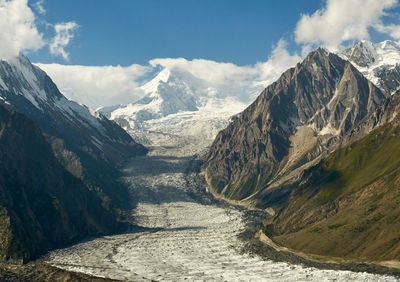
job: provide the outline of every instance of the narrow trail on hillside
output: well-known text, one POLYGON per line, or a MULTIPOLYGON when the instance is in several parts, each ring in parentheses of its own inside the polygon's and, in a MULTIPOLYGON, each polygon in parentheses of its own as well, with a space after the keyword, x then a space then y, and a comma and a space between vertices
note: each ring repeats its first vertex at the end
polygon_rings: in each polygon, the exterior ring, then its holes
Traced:
POLYGON ((196 162, 195 157, 180 152, 187 152, 176 147, 154 147, 148 156, 133 159, 124 169, 124 179, 129 185, 136 207, 131 211, 137 223, 144 231, 132 233, 101 237, 50 253, 46 259, 49 264, 65 269, 110 278, 127 281, 350 281, 395 281, 394 278, 363 273, 356 273, 345 271, 321 270, 294 265, 263 260, 260 257, 242 253, 243 242, 238 239, 238 235, 245 227, 242 211, 225 205, 215 205, 210 197, 203 191, 199 191, 199 186, 190 180, 199 176, 187 169, 196 162))

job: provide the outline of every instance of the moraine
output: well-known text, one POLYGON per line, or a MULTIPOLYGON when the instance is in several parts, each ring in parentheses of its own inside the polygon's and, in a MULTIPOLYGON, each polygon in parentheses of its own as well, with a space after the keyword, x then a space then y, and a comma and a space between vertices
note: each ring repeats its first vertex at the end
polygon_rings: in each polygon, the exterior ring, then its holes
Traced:
MULTIPOLYGON (((185 173, 192 158, 183 152, 192 152, 199 149, 202 145, 179 141, 190 148, 155 146, 148 156, 137 158, 124 168, 125 180, 129 183, 132 194, 138 201, 136 208, 132 210, 138 225, 145 227, 141 232, 102 237, 50 253, 45 259, 47 263, 68 270, 125 281, 331 281, 397 281, 394 277, 344 271, 322 270, 283 263, 274 262, 241 252, 244 243, 238 239, 238 235, 245 227, 242 212, 234 208, 205 204, 193 198, 194 187, 187 180, 185 173)), ((199 143, 206 141, 198 139, 199 143)))

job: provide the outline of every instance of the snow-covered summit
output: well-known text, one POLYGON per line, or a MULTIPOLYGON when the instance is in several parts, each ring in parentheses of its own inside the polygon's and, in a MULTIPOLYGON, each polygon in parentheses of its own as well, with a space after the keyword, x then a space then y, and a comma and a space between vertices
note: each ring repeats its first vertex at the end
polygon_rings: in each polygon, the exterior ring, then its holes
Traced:
POLYGON ((91 127, 100 133, 104 134, 105 129, 101 124, 102 117, 90 110, 85 106, 79 105, 78 103, 69 100, 58 91, 56 86, 51 81, 49 77, 39 68, 31 64, 29 60, 22 54, 6 61, 2 60, 0 63, 0 95, 4 101, 14 100, 11 104, 18 109, 18 104, 15 100, 20 100, 24 98, 28 100, 35 108, 45 114, 47 114, 49 109, 53 111, 58 111, 63 114, 66 118, 74 122, 78 120, 87 127, 91 127))
POLYGON ((370 80, 379 87, 386 92, 392 94, 400 87, 400 43, 398 42, 388 40, 378 43, 373 43, 367 40, 363 40, 356 43, 351 47, 344 50, 340 53, 341 56, 350 61, 370 80))
POLYGON ((62 97, 58 95, 51 95, 45 91, 44 86, 41 80, 45 78, 45 76, 40 69, 30 63, 28 59, 23 55, 21 54, 6 61, 7 60, 0 60, 0 95, 3 100, 7 100, 6 93, 13 92, 17 95, 25 98, 36 108, 41 111, 44 103, 49 100, 54 101, 62 97))
POLYGON ((345 49, 342 53, 345 57, 360 67, 369 68, 375 68, 381 66, 391 66, 393 67, 400 63, 400 43, 388 40, 375 44, 367 40, 363 40, 354 44, 351 48, 345 49))
POLYGON ((85 148, 85 150, 98 150, 104 155, 108 155, 108 151, 116 151, 121 150, 116 154, 106 156, 112 159, 124 150, 117 147, 129 147, 136 144, 129 135, 113 122, 110 121, 100 114, 91 110, 85 106, 69 100, 62 94, 47 74, 38 67, 32 64, 24 55, 20 54, 19 56, 6 60, 0 60, 0 104, 26 115, 29 118, 38 124, 43 131, 50 136, 63 139, 70 147, 85 148), (113 147, 118 149, 109 149, 113 147))
POLYGON ((164 82, 165 83, 168 81, 171 74, 171 72, 169 69, 165 68, 156 75, 153 79, 142 86, 141 87, 144 91, 147 94, 156 92, 160 84, 160 83, 164 82))
POLYGON ((98 110, 111 119, 117 121, 124 127, 128 129, 139 129, 143 127, 143 123, 148 121, 160 119, 164 118, 168 116, 186 112, 193 112, 204 111, 205 107, 209 111, 220 112, 224 104, 236 105, 232 108, 242 110, 247 105, 234 97, 227 97, 226 93, 209 85, 203 80, 193 75, 189 72, 175 68, 174 69, 164 68, 150 81, 140 87, 147 94, 143 98, 136 102, 124 105, 102 108, 98 110))
MULTIPOLYGON (((151 146, 174 146, 183 143, 190 143, 192 149, 186 153, 191 154, 209 145, 219 131, 226 127, 229 122, 230 117, 240 112, 248 105, 247 101, 242 101, 226 88, 218 85, 211 85, 205 80, 193 75, 190 71, 177 68, 163 68, 152 80, 141 86, 146 95, 138 101, 125 105, 106 107, 99 109, 103 114, 116 122, 126 130, 137 140, 144 144, 151 146)), ((249 93, 255 89, 248 89, 249 93)))

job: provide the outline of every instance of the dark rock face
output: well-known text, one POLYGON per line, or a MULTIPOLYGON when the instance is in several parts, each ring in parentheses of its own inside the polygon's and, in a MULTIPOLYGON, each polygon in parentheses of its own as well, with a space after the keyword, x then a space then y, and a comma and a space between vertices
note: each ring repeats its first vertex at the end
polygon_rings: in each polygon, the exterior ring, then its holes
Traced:
POLYGON ((287 71, 274 83, 267 87, 249 107, 224 130, 218 134, 205 161, 204 170, 207 178, 216 193, 233 200, 242 200, 269 187, 275 187, 292 182, 299 178, 303 170, 319 160, 323 155, 337 148, 346 134, 367 115, 375 110, 388 96, 370 82, 350 63, 323 49, 318 49, 308 55, 302 63, 287 71))
POLYGON ((92 112, 87 108, 65 98, 59 91, 56 86, 46 74, 36 66, 32 65, 26 57, 22 55, 9 61, 0 61, 0 104, 12 109, 25 115, 39 125, 46 138, 51 145, 56 156, 66 169, 77 177, 82 179, 90 188, 97 191, 105 201, 118 206, 126 206, 128 197, 127 193, 124 188, 115 181, 118 176, 116 165, 120 162, 134 156, 146 153, 146 149, 141 145, 137 143, 122 129, 115 123, 107 119, 100 114, 92 112))
POLYGON ((113 215, 102 206, 101 201, 93 192, 89 191, 82 181, 73 176, 60 165, 37 125, 24 116, 13 111, 8 111, 0 105, 0 260, 5 261, 21 262, 29 260, 53 248, 65 245, 86 236, 110 233, 116 230, 118 224, 115 220, 113 215))

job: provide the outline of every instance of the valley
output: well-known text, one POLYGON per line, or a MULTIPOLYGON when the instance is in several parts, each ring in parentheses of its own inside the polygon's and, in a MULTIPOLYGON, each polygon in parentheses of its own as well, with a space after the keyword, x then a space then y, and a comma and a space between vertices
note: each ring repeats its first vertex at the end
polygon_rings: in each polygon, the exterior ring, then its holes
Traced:
POLYGON ((43 259, 48 264, 65 270, 80 272, 91 275, 127 281, 292 281, 398 281, 395 277, 345 271, 323 270, 280 262, 274 262, 243 251, 244 243, 239 236, 246 226, 244 210, 216 202, 205 190, 206 186, 196 172, 197 160, 192 154, 206 149, 198 144, 205 141, 199 137, 197 144, 185 138, 175 135, 171 142, 161 146, 157 143, 161 136, 155 137, 149 155, 133 159, 124 169, 124 181, 129 184, 131 194, 137 206, 130 212, 141 229, 134 232, 97 238, 67 248, 53 251, 43 259))
POLYGON ((33 281, 64 279, 74 281, 103 279, 134 281, 398 281, 399 269, 381 266, 396 266, 398 255, 398 188, 398 140, 400 93, 397 65, 386 59, 394 51, 400 53, 400 46, 386 42, 378 45, 361 42, 341 54, 332 53, 323 47, 311 52, 302 62, 284 72, 278 80, 271 84, 255 99, 261 85, 255 82, 245 89, 240 87, 233 92, 227 83, 211 85, 179 68, 163 69, 150 81, 140 86, 143 97, 133 103, 102 107, 95 111, 66 98, 46 74, 22 54, 8 61, 0 61, 0 98, 3 109, 0 137, 4 148, 0 152, 5 165, 0 176, 2 224, 2 262, 23 264, 44 255, 38 260, 19 267, 5 264, 0 267, 0 280, 29 279, 33 281), (354 212, 355 203, 359 205, 358 213, 354 212))
POLYGON ((400 0, 231 1, 103 1, 0 0, 0 209, 0 282, 172 281, 400 281, 400 0))

